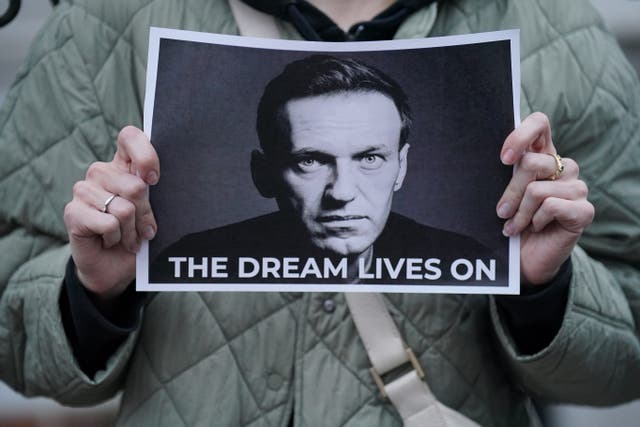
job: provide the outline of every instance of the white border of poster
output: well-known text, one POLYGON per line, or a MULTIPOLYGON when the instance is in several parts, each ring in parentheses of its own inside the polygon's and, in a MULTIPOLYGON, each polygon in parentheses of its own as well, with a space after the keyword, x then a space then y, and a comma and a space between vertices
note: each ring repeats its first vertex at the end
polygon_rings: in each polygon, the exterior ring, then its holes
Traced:
MULTIPOLYGON (((158 70, 161 40, 165 39, 212 44, 262 49, 313 52, 365 52, 402 50, 478 44, 499 41, 509 41, 513 100, 513 120, 516 125, 520 123, 520 71, 519 30, 512 30, 456 36, 388 41, 331 43, 265 39, 213 34, 152 27, 150 33, 147 70, 146 93, 144 104, 144 133, 151 138, 156 97, 158 70)), ((175 281, 177 283, 149 283, 150 254, 148 242, 144 242, 136 260, 136 290, 141 291, 229 291, 324 292, 371 292, 418 293, 495 294, 516 294, 520 293, 519 236, 509 238, 508 284, 504 286, 489 285, 485 283, 465 283, 458 285, 438 285, 437 283, 424 285, 396 283, 392 284, 338 283, 329 284, 313 283, 199 283, 175 281)))

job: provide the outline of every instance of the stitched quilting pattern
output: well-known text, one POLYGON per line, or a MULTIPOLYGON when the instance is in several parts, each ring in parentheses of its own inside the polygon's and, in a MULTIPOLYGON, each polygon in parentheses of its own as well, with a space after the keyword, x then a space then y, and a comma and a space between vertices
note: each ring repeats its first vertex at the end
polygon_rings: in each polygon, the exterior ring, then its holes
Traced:
MULTIPOLYGON (((332 426, 401 425, 395 410, 380 398, 368 372, 369 364, 341 295, 301 295, 168 294, 157 296, 148 308, 129 368, 119 423, 128 426, 204 426, 208 425, 285 426, 295 406, 298 425, 316 425, 319 419, 332 426), (335 313, 323 312, 322 300, 335 298, 335 313)), ((49 25, 56 31, 36 43, 20 80, 10 92, 0 114, 0 197, 13 203, 0 205, 0 220, 66 240, 61 214, 74 182, 82 178, 89 163, 112 157, 117 130, 127 124, 141 125, 148 24, 206 31, 236 32, 226 5, 218 1, 114 0, 110 2, 73 1, 61 4, 49 25)), ((522 2, 460 0, 443 2, 434 31, 440 35, 520 27, 522 36, 522 114, 543 110, 551 116, 555 142, 561 155, 581 157, 582 175, 591 187, 592 198, 618 215, 618 224, 640 224, 633 196, 601 183, 629 180, 639 154, 638 88, 624 85, 629 68, 614 49, 598 18, 587 13, 558 19, 558 4, 550 0, 522 2), (611 50, 612 60, 593 59, 588 49, 611 50), (568 69, 556 70, 556 63, 568 69)), ((430 387, 446 404, 473 416, 484 425, 502 426, 523 419, 522 401, 498 355, 485 297, 388 297, 392 315, 428 373, 440 379, 430 387)), ((637 261, 639 236, 610 230, 605 220, 590 229, 581 243, 596 254, 607 237, 617 243, 604 249, 637 261)), ((592 319, 625 303, 617 294, 608 299, 588 289, 577 297, 582 318, 573 322, 567 336, 590 328, 592 319)), ((46 346, 47 322, 59 321, 49 313, 32 319, 42 341, 37 348, 44 354, 56 345, 64 346, 63 334, 46 346)), ((62 387, 45 379, 35 377, 62 397, 91 390, 91 386, 77 378, 62 387)), ((17 274, 10 301, 19 301, 27 292, 14 291, 32 281, 55 282, 54 277, 17 274)), ((620 330, 627 324, 612 318, 607 326, 620 330)), ((37 298, 46 298, 49 293, 36 290, 37 298)), ((38 360, 36 372, 46 372, 38 360)), ((582 4, 573 0, 571 8, 582 4)))

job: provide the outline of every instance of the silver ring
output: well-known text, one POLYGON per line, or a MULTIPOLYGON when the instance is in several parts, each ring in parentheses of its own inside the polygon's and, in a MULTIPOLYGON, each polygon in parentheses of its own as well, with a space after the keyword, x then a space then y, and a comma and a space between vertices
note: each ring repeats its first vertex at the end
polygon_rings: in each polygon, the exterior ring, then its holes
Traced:
POLYGON ((103 213, 107 213, 108 207, 110 203, 118 196, 114 194, 107 198, 103 205, 102 212, 103 213))

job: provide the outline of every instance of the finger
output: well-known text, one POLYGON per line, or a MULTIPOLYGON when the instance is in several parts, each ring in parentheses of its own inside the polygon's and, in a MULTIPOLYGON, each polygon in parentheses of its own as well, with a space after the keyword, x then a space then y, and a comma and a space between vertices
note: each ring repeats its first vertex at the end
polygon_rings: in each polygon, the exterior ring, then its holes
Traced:
POLYGON ((558 198, 546 198, 532 219, 532 224, 533 228, 536 232, 542 230, 552 222, 555 221, 564 229, 569 232, 576 234, 580 234, 593 220, 595 211, 593 205, 585 199, 575 200, 569 200, 558 198))
POLYGON ((154 148, 145 134, 139 129, 133 126, 127 126, 120 131, 117 141, 117 149, 114 157, 114 161, 120 170, 139 176, 149 185, 154 185, 158 182, 160 170, 158 157, 154 148))
MULTIPOLYGON (((515 215, 508 221, 504 225, 503 233, 507 236, 518 234, 531 224, 533 217, 546 199, 552 197, 568 200, 573 200, 586 199, 588 192, 588 186, 582 181, 574 179, 570 181, 539 181, 531 182, 527 187, 522 201, 515 215)), ((540 231, 534 225, 534 231, 540 231)))
POLYGON ((93 181, 80 181, 74 185, 74 199, 83 201, 87 205, 102 213, 115 216, 120 226, 120 240, 124 248, 133 253, 137 252, 140 246, 140 239, 136 230, 135 217, 135 205, 129 201, 110 192, 98 185, 93 181), (107 200, 109 203, 107 207, 107 200))
POLYGON ((136 209, 134 204, 124 198, 116 196, 110 204, 106 213, 115 216, 120 224, 121 234, 121 241, 124 247, 130 252, 135 253, 139 250, 141 243, 141 239, 136 228, 136 209))
POLYGON ((528 185, 532 182, 539 180, 543 180, 552 175, 556 170, 556 161, 553 157, 546 154, 534 153, 526 153, 522 158, 511 179, 497 205, 497 212, 499 217, 505 219, 512 217, 518 209, 528 185))
POLYGON ((121 237, 120 225, 118 221, 114 216, 103 213, 82 202, 74 200, 65 206, 64 220, 70 239, 72 240, 92 239, 98 237, 102 239, 102 246, 107 249, 112 247, 120 243, 121 237))
MULTIPOLYGON (((91 165, 87 173, 87 180, 111 194, 116 194, 120 198, 125 199, 133 204, 134 208, 133 213, 135 214, 134 221, 137 238, 149 240, 155 236, 157 226, 147 196, 147 185, 141 178, 121 171, 114 167, 109 163, 100 163, 98 162, 91 165)), ((117 203, 122 207, 122 203, 117 203)))
MULTIPOLYGON (((563 170, 559 173, 558 180, 573 180, 579 177, 579 166, 576 161, 570 158, 561 158, 561 161, 564 166, 563 170)), ((549 157, 553 159, 550 155, 549 157)))
POLYGON ((548 117, 542 113, 537 112, 530 115, 522 121, 520 125, 506 138, 502 148, 500 157, 503 163, 507 165, 512 165, 516 163, 523 157, 526 152, 547 153, 556 153, 551 137, 550 123, 548 117))

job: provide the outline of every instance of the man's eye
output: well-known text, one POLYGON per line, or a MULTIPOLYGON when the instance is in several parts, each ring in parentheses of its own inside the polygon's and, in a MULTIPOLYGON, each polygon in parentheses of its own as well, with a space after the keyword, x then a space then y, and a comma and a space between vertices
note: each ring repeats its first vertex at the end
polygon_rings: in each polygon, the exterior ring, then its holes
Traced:
POLYGON ((307 159, 298 160, 297 165, 299 169, 305 172, 310 172, 318 169, 321 165, 321 164, 318 160, 311 158, 305 158, 307 159))
POLYGON ((361 167, 368 170, 372 170, 380 168, 383 165, 384 161, 381 156, 371 154, 363 156, 360 160, 361 167))

